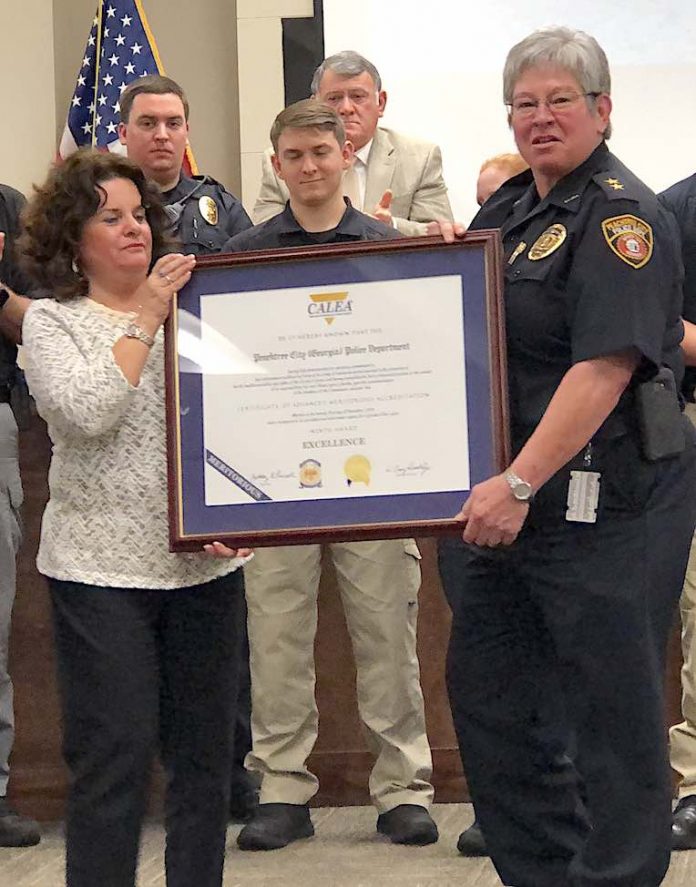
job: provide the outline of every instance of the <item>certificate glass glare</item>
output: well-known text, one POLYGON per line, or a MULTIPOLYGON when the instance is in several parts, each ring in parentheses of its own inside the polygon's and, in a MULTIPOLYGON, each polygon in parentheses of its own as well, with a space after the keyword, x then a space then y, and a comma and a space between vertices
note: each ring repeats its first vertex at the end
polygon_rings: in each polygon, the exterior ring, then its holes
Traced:
POLYGON ((418 535, 447 531, 472 485, 505 467, 508 444, 501 321, 499 240, 493 232, 477 232, 458 245, 431 238, 214 257, 200 260, 191 282, 180 294, 167 329, 167 386, 168 390, 171 548, 193 551, 214 538, 235 545, 283 544, 418 535))

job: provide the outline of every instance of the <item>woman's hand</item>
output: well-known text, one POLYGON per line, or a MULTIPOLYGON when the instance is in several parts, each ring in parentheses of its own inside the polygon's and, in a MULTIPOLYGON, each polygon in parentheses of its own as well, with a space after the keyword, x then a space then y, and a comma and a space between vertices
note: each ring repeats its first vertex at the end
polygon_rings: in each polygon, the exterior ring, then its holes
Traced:
POLYGON ((169 313, 173 296, 189 281, 195 262, 195 256, 175 253, 161 257, 155 264, 151 273, 138 289, 136 294, 140 307, 135 323, 152 336, 165 321, 169 313))
POLYGON ((521 530, 529 510, 529 504, 515 499, 509 485, 502 474, 475 485, 461 511, 455 518, 466 524, 463 534, 463 541, 477 545, 489 547, 512 544, 521 530))
POLYGON ((207 544, 203 546, 204 552, 212 557, 221 558, 247 558, 253 554, 253 549, 249 548, 245 548, 233 549, 215 540, 212 544, 207 544))

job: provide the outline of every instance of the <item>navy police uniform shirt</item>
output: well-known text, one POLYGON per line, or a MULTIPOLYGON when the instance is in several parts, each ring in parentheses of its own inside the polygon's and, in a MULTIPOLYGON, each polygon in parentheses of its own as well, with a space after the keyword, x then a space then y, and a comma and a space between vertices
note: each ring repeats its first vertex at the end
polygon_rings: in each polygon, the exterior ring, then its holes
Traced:
MULTIPOLYGON (((684 269, 683 312, 682 316, 691 323, 696 323, 696 174, 675 184, 658 196, 661 203, 674 215, 680 234, 684 269)), ((682 390, 687 400, 693 402, 696 385, 696 367, 686 367, 682 390)))
POLYGON ((183 252, 198 255, 218 253, 229 238, 251 227, 252 223, 242 204, 219 183, 207 175, 190 178, 183 175, 175 188, 161 195, 170 218, 176 219, 171 232, 182 244, 183 252))
MULTIPOLYGON (((18 270, 14 250, 15 241, 19 233, 19 215, 26 201, 21 193, 6 185, 0 185, 0 230, 6 234, 4 253, 0 265, 0 282, 5 284, 17 293, 24 294, 28 291, 27 283, 18 270)), ((12 386, 15 377, 17 348, 0 333, 0 387, 5 389, 12 386)))
MULTIPOLYGON (((539 199, 530 170, 514 177, 491 196, 472 221, 471 229, 502 227, 505 269, 505 302, 510 404, 513 436, 516 452, 539 422, 565 373, 575 363, 634 348, 643 356, 635 379, 648 378, 660 364, 672 367, 679 385, 684 370, 679 346, 683 333, 681 318, 681 263, 673 221, 652 192, 601 144, 578 168, 559 181, 543 200, 539 199)), ((632 393, 628 390, 607 423, 631 409, 632 393)))
POLYGON ((402 237, 397 230, 353 208, 346 198, 346 210, 338 225, 329 231, 323 232, 308 232, 302 228, 295 218, 288 202, 280 214, 230 239, 223 247, 223 252, 233 252, 334 243, 394 239, 402 237))

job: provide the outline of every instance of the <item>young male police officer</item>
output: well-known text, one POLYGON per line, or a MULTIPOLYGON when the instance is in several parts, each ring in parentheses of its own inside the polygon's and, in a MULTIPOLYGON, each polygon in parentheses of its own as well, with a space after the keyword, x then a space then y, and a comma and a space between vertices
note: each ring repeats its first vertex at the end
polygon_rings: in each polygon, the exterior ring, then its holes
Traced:
POLYGON ((173 223, 172 233, 181 241, 185 252, 201 255, 219 252, 224 242, 232 236, 250 227, 252 223, 241 203, 219 183, 209 176, 188 177, 182 174, 182 165, 188 140, 189 105, 182 88, 167 76, 151 75, 132 81, 121 94, 119 136, 121 143, 126 146, 128 157, 140 166, 147 177, 160 187, 167 212, 173 223))
MULTIPOLYGON (((378 754, 370 779, 371 797, 378 811, 377 830, 395 843, 426 844, 436 841, 439 833, 428 811, 434 793, 429 780, 432 766, 426 732, 416 647, 417 597, 420 584, 419 552, 413 540, 333 543, 329 547, 336 569, 356 660, 359 712, 378 754)), ((251 654, 253 750, 246 762, 262 776, 260 804, 256 817, 241 831, 237 843, 244 850, 270 850, 314 833, 307 803, 317 790, 317 780, 305 765, 316 740, 318 719, 315 698, 314 644, 321 556, 320 545, 259 549, 245 569, 251 654)), ((291 106, 278 115, 271 131, 274 170, 287 187, 290 198, 282 213, 228 241, 224 252, 396 238, 397 230, 355 210, 343 197, 342 176, 351 163, 353 150, 338 115, 328 106, 312 99, 291 106)))

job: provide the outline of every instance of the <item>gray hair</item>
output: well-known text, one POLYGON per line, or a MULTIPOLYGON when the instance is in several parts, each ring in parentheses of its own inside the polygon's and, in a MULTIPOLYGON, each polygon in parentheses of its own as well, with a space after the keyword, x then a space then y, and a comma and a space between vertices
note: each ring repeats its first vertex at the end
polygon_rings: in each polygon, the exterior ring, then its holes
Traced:
POLYGON ((377 69, 370 61, 355 51, 347 50, 335 54, 325 59, 314 73, 311 84, 311 95, 318 95, 321 80, 328 69, 343 77, 356 77, 366 71, 373 80, 377 92, 381 92, 382 86, 381 78, 377 69))
MULTIPOLYGON (((572 73, 584 93, 611 93, 611 79, 607 57, 596 39, 585 32, 565 27, 552 26, 535 31, 511 48, 506 59, 503 75, 503 97, 506 104, 511 104, 515 85, 525 69, 539 65, 550 64, 557 65, 572 73)), ((607 140, 612 132, 610 123, 603 137, 607 140)), ((593 100, 591 96, 587 96, 588 103, 593 100)))

